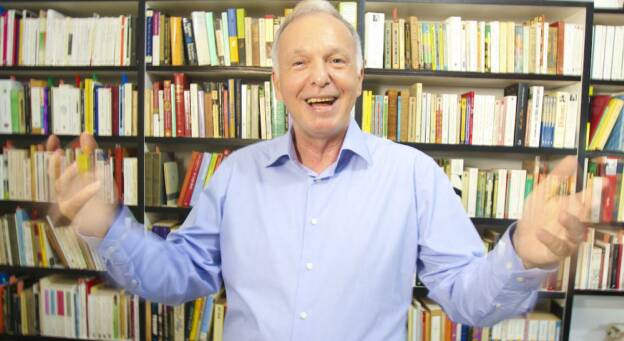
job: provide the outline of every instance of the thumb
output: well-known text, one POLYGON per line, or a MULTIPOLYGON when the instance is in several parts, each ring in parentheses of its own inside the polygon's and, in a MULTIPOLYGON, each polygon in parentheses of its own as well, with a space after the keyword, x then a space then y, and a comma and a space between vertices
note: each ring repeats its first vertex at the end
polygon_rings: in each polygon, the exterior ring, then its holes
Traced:
POLYGON ((80 147, 84 153, 89 153, 98 147, 94 137, 86 132, 82 132, 84 133, 81 133, 79 143, 80 141, 80 147))

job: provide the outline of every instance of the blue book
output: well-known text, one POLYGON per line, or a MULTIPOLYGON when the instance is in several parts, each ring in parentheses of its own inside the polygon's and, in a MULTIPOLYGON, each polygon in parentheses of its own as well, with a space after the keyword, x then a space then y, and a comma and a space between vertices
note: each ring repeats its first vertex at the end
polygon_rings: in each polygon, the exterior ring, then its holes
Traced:
POLYGON ((28 220, 28 216, 26 214, 21 208, 17 208, 15 214, 15 218, 16 222, 15 224, 18 240, 18 250, 20 265, 24 266, 27 265, 26 260, 25 249, 24 230, 23 225, 24 221, 28 220))
POLYGON ((204 309, 204 313, 202 314, 202 318, 200 332, 200 340, 207 339, 211 324, 213 311, 214 301, 214 295, 210 295, 206 297, 204 309))
POLYGON ((624 144, 622 140, 624 136, 624 124, 623 120, 624 112, 624 107, 620 112, 617 119, 615 124, 607 141, 605 145, 604 150, 615 151, 624 151, 624 144))
POLYGON ((152 28, 153 22, 152 24, 153 18, 153 12, 149 10, 147 11, 146 12, 146 42, 145 55, 146 63, 151 63, 152 61, 152 44, 153 26, 152 28))
POLYGON ((227 15, 228 33, 229 37, 237 37, 236 13, 236 8, 228 8, 227 11, 227 15))

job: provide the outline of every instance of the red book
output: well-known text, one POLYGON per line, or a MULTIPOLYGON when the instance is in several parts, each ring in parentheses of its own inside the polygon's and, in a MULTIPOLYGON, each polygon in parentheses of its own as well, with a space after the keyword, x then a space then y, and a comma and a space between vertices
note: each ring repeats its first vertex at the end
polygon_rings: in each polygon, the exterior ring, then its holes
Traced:
POLYGON ((118 202, 123 203, 123 157, 124 152, 121 146, 117 145, 114 149, 114 181, 117 191, 117 198, 118 202))
POLYGON ((164 119, 164 137, 172 137, 172 108, 171 85, 171 81, 166 79, 163 83, 163 101, 164 109, 163 107, 164 119))
POLYGON ((590 122, 589 141, 592 141, 595 132, 607 106, 611 96, 607 95, 597 95, 591 97, 590 102, 590 116, 589 118, 590 122))
POLYGON ((611 223, 613 219, 613 212, 615 208, 616 193, 617 181, 617 159, 611 159, 606 160, 604 165, 602 197, 601 221, 607 223, 611 223))
POLYGON ((189 187, 185 193, 184 202, 184 207, 189 207, 192 194, 194 190, 195 184, 197 180, 199 168, 200 168, 203 157, 203 153, 198 152, 198 156, 194 160, 191 171, 191 176, 187 187, 189 187))
POLYGON ((565 24, 561 21, 556 21, 558 22, 551 23, 549 27, 553 27, 557 29, 557 41, 556 54, 557 58, 556 65, 556 73, 559 75, 563 75, 564 47, 564 32, 565 24))
MULTIPOLYGON (((150 119, 154 124, 154 120, 153 116, 155 113, 159 113, 159 91, 161 90, 161 86, 160 82, 155 82, 152 86, 152 113, 148 113, 149 117, 144 119, 150 119)), ((158 127, 153 126, 152 128, 152 132, 150 133, 154 134, 160 128, 158 127)), ((160 135, 163 132, 159 132, 160 135)))
POLYGON ((184 204, 186 193, 188 190, 188 186, 192 172, 193 168, 193 166, 200 153, 195 151, 192 154, 191 159, 189 163, 189 167, 188 167, 181 187, 180 192, 177 203, 179 208, 180 207, 184 207, 184 204))
POLYGON ((175 96, 176 118, 176 132, 177 136, 186 136, 186 132, 185 113, 184 106, 185 108, 184 99, 185 77, 184 73, 174 73, 175 96))
POLYGON ((119 135, 119 87, 117 86, 111 86, 111 90, 112 112, 112 135, 117 136, 119 135))

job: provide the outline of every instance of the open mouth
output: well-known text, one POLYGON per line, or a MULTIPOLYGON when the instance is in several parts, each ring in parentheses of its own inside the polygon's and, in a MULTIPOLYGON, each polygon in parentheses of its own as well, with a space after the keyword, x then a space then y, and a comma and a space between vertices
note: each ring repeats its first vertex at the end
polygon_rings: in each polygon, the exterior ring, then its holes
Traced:
POLYGON ((315 109, 325 109, 330 107, 334 104, 337 99, 337 97, 329 96, 325 97, 314 97, 306 99, 306 103, 310 106, 315 109))

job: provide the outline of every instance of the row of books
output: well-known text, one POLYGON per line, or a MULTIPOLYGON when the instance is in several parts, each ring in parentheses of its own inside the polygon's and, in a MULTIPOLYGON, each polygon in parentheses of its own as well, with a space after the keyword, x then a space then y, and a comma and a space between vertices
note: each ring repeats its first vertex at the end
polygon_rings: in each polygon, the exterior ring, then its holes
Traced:
POLYGON ((593 0, 594 6, 594 8, 619 9, 622 9, 624 6, 624 0, 593 0))
MULTIPOLYGON (((45 151, 43 145, 31 145, 29 149, 22 149, 7 145, 0 156, 0 198, 4 200, 20 200, 42 202, 55 202, 52 175, 48 171, 50 152, 45 151)), ((109 202, 113 202, 117 194, 117 200, 128 205, 138 205, 138 191, 137 184, 138 178, 137 157, 129 155, 129 150, 118 145, 113 148, 93 150, 90 154, 83 153, 80 148, 65 148, 60 169, 61 174, 75 160, 82 171, 94 170, 98 177, 103 183, 101 196, 109 202)))
POLYGON ((17 208, 16 212, 3 215, 0 219, 0 264, 48 268, 60 267, 78 269, 104 270, 105 266, 95 251, 76 234, 72 228, 66 227, 53 227, 44 219, 31 218, 28 213, 21 208, 17 208))
POLYGON ((586 221, 597 223, 607 223, 624 221, 624 187, 622 183, 622 171, 624 167, 624 160, 610 157, 599 157, 591 159, 586 159, 586 165, 585 180, 586 196, 585 200, 590 206, 589 215, 586 221))
POLYGON ((30 79, 27 83, 22 83, 14 79, 0 79, 0 133, 43 134, 77 135, 84 131, 94 135, 107 136, 115 135, 122 136, 137 136, 137 91, 134 84, 128 82, 127 77, 123 76, 120 84, 103 84, 95 78, 76 79, 76 84, 60 82, 56 87, 51 79, 47 81, 34 79, 30 79))
MULTIPOLYGON (((205 297, 201 297, 181 305, 172 306, 146 301, 145 306, 145 341, 167 340, 218 341, 223 340, 223 333, 225 314, 227 307, 225 292, 223 290, 205 297)), ((168 234, 181 226, 178 220, 160 220, 152 224, 149 229, 161 238, 166 239, 168 234)))
POLYGON ((505 89, 503 98, 498 98, 493 95, 479 95, 472 91, 461 94, 437 94, 424 92, 421 83, 415 83, 408 89, 389 89, 383 94, 376 95, 370 90, 363 91, 363 103, 362 126, 363 131, 401 142, 459 144, 568 148, 574 148, 576 139, 576 128, 580 105, 577 94, 561 91, 544 93, 544 86, 530 86, 524 83, 516 84, 505 89))
MULTIPOLYGON (((537 157, 535 161, 526 161, 523 165, 526 169, 483 169, 465 166, 463 159, 440 159, 436 161, 443 168, 454 188, 461 193, 462 204, 470 217, 506 219, 518 219, 522 216, 524 199, 530 194, 535 186, 545 178, 547 170, 544 164, 537 157)), ((570 194, 574 188, 571 177, 560 178, 557 189, 562 192, 558 194, 570 194)))
POLYGON ((222 161, 229 153, 228 149, 223 153, 197 152, 192 152, 186 171, 181 184, 179 176, 178 165, 176 161, 170 161, 173 159, 166 154, 158 151, 145 153, 145 201, 147 206, 159 206, 164 205, 178 207, 192 207, 198 199, 201 192, 205 189, 214 173, 222 161))
MULTIPOLYGON (((272 67, 272 45, 277 31, 287 15, 292 12, 291 8, 284 8, 284 16, 279 16, 268 14, 258 18, 247 16, 246 8, 228 8, 223 12, 201 11, 192 11, 190 17, 169 16, 159 10, 146 10, 146 63, 156 66, 161 65, 202 65, 223 66, 238 65, 268 67, 272 67)), ((356 28, 357 2, 339 2, 338 7, 340 13, 356 28)))
POLYGON ((624 79, 624 26, 598 25, 593 25, 593 33, 591 76, 592 79, 616 80, 620 80, 624 79))
POLYGON ((429 298, 418 298, 413 300, 408 311, 407 332, 409 341, 427 341, 462 340, 487 341, 514 340, 528 340, 551 341, 559 340, 561 325, 561 319, 552 313, 536 311, 500 322, 491 327, 477 328, 453 322, 447 314, 443 311, 441 306, 429 298))
POLYGON ((220 82, 187 83, 185 73, 175 73, 173 81, 169 80, 154 83, 151 88, 147 88, 145 94, 145 107, 146 117, 152 117, 145 120, 145 131, 147 136, 174 137, 239 138, 268 139, 285 134, 288 125, 286 109, 283 103, 275 98, 272 82, 245 83, 240 79, 230 79, 220 82))
POLYGON ((624 290, 624 266, 623 257, 624 231, 620 230, 605 230, 594 228, 587 228, 585 238, 580 244, 577 261, 577 266, 575 282, 575 288, 580 289, 623 290, 624 290))
POLYGON ((101 17, 95 13, 93 17, 77 18, 69 17, 53 9, 43 9, 36 13, 30 10, 9 9, 0 11, 0 51, 3 55, 0 59, 0 65, 12 66, 16 65, 29 66, 43 66, 89 65, 96 66, 106 65, 125 66, 134 64, 136 39, 136 17, 129 15, 122 15, 115 17, 101 17))
POLYGON ((589 129, 588 139, 589 143, 587 150, 594 150, 624 151, 624 96, 620 95, 595 95, 590 98, 589 129))
POLYGON ((140 328, 139 297, 108 286, 97 277, 72 278, 55 275, 38 279, 34 277, 19 277, 11 276, 7 282, 0 285, 0 297, 2 297, 2 310, 0 310, 4 324, 0 328, 0 332, 12 335, 38 335, 68 338, 117 340, 140 340, 140 328))
POLYGON ((399 18, 394 8, 392 18, 388 18, 385 13, 369 12, 365 14, 365 55, 366 67, 371 68, 429 70, 440 71, 466 71, 475 72, 580 75, 582 71, 583 50, 574 47, 583 46, 584 36, 584 26, 560 21, 550 23, 545 21, 544 16, 539 16, 522 23, 491 21, 462 20, 459 16, 448 17, 442 22, 419 21, 418 17, 399 18), (383 42, 382 49, 379 42, 383 42))

